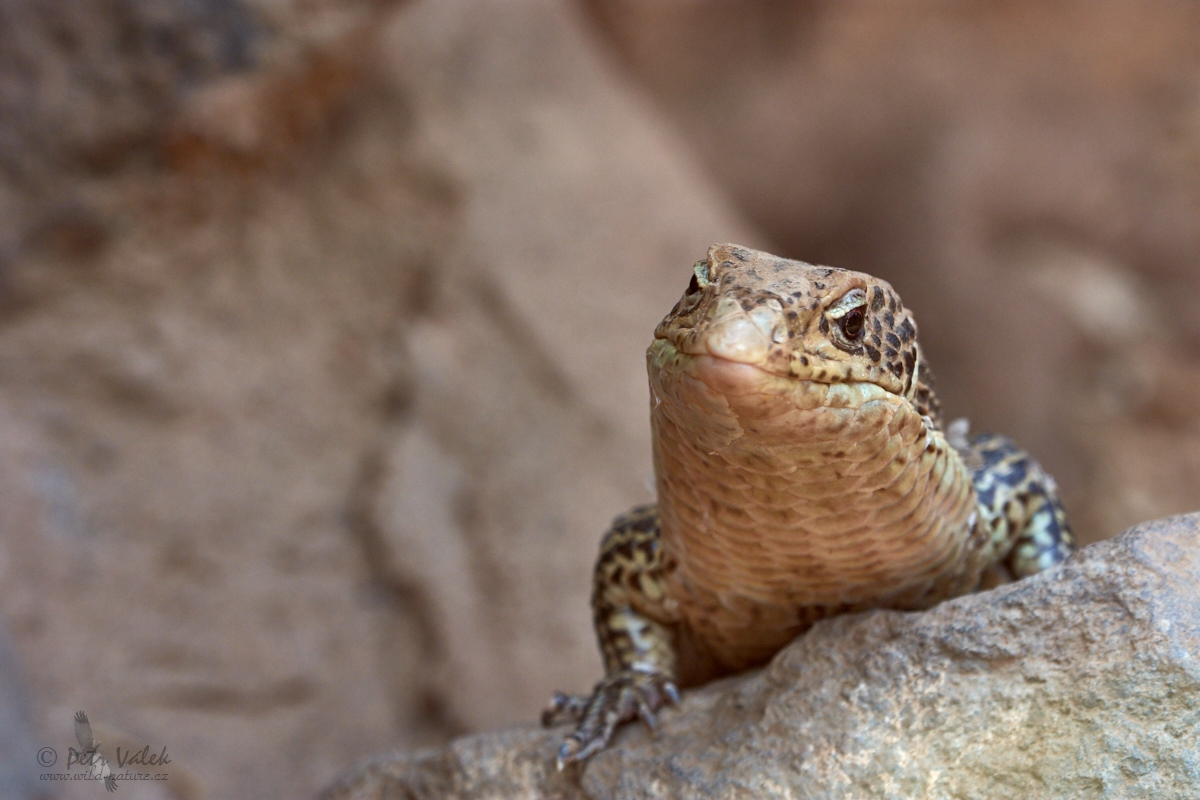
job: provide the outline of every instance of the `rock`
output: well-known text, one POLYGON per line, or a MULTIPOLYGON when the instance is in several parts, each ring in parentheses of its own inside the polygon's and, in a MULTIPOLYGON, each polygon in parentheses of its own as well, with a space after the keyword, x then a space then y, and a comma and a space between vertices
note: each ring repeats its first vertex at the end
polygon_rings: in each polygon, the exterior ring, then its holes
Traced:
POLYGON ((167 791, 176 797, 304 797, 384 745, 413 748, 526 719, 550 686, 583 684, 598 667, 586 598, 599 536, 613 515, 647 497, 650 472, 644 349, 658 320, 686 283, 691 263, 719 238, 762 244, 683 154, 677 138, 618 78, 567 3, 325 0, 263 4, 182 0, 0 1, 0 108, 21 124, 0 127, 0 163, 20 163, 19 180, 0 168, 0 604, 28 685, 35 731, 63 753, 75 709, 86 709, 95 724, 173 754, 167 791))
POLYGON ((877 611, 825 620, 780 653, 765 669, 687 692, 680 709, 665 712, 657 737, 634 725, 621 730, 613 746, 578 769, 555 773, 552 753, 567 730, 518 729, 465 737, 440 751, 385 757, 361 766, 325 792, 322 800, 364 800, 387 797, 692 797, 1055 798, 1118 797, 1193 798, 1200 783, 1200 527, 1200 513, 1146 523, 1079 553, 1058 569, 987 592, 956 599, 921 614, 877 611))
POLYGON ((38 763, 30 756, 38 751, 40 746, 32 732, 28 687, 6 630, 0 629, 0 800, 33 800, 44 794, 45 786, 38 786, 38 763))

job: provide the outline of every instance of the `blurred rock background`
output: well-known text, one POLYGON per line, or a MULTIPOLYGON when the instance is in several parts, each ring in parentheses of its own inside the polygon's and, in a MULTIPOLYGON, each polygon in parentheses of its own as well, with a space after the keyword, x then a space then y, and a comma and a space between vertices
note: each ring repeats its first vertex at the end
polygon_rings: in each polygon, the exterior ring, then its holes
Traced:
POLYGON ((887 277, 916 311, 948 412, 1018 437, 1057 477, 1081 539, 1096 542, 1138 521, 1200 507, 1200 10, 1187 3, 1014 3, 902 7, 886 3, 705 0, 0 0, 0 609, 13 656, 0 661, 12 719, 0 759, 19 797, 56 796, 37 776, 33 743, 67 751, 74 710, 85 708, 105 746, 167 746, 173 761, 166 785, 125 783, 125 797, 304 797, 368 754, 440 742, 462 732, 533 721, 552 689, 587 687, 599 673, 586 599, 598 537, 612 515, 650 496, 642 349, 710 242, 727 240, 887 277))

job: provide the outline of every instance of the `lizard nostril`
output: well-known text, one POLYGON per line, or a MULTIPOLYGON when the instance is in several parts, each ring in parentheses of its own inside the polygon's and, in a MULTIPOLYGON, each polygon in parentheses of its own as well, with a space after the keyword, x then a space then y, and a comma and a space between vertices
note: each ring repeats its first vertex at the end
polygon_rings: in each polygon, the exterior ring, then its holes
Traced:
POLYGON ((767 339, 778 344, 786 340, 787 332, 781 303, 773 299, 768 301, 763 305, 753 308, 748 314, 751 320, 767 339))
POLYGON ((707 349, 710 354, 728 360, 744 363, 757 363, 767 356, 769 345, 760 328, 746 314, 726 318, 710 327, 705 340, 707 349))

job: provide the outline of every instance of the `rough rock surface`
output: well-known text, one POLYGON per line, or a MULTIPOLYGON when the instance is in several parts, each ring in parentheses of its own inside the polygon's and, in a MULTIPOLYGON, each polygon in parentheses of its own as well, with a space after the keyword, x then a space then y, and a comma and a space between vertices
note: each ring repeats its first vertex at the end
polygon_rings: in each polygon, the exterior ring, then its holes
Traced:
POLYGON ((779 654, 765 669, 687 693, 679 710, 666 712, 657 737, 633 726, 621 732, 614 746, 580 768, 556 775, 552 755, 566 729, 507 731, 461 738, 442 751, 382 758, 361 767, 323 795, 324 800, 373 800, 386 797, 614 797, 741 798, 775 796, 818 798, 1077 798, 1122 797, 1193 798, 1200 783, 1200 539, 1200 513, 1146 523, 1079 553, 1058 569, 988 592, 957 599, 924 613, 871 612, 822 622, 779 654))
POLYGON ((169 781, 121 788, 148 797, 304 797, 379 747, 437 744, 458 733, 528 719, 553 686, 582 683, 598 666, 585 596, 598 537, 614 513, 645 498, 650 474, 643 341, 686 280, 688 266, 715 238, 760 242, 690 164, 670 129, 614 78, 578 15, 560 4, 444 2, 195 3, 188 0, 24 0, 0 5, 0 108, 21 123, 0 133, 0 216, 0 607, 29 687, 40 743, 66 752, 76 709, 86 709, 104 745, 167 747, 173 758, 169 781))

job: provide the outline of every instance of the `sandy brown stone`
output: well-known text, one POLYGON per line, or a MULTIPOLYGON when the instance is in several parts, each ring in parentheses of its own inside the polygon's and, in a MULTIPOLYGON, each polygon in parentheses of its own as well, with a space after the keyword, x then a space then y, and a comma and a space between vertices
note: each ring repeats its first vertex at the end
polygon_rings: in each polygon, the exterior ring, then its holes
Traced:
POLYGON ((35 734, 65 753, 77 708, 88 712, 105 747, 132 740, 170 748, 173 776, 147 797, 303 797, 379 747, 435 745, 463 732, 527 720, 554 686, 582 685, 599 666, 587 609, 588 576, 600 534, 613 515, 647 497, 650 470, 643 346, 713 237, 760 242, 688 161, 672 132, 614 76, 578 14, 560 3, 374 2, 211 4, 150 0, 77 0, 0 6, 0 109, 19 115, 20 125, 0 129, 0 184, 0 607, 33 703, 35 734), (178 45, 159 59, 155 35, 178 45))
POLYGON ((553 746, 566 731, 509 730, 459 739, 444 751, 381 759, 360 768, 322 796, 328 800, 364 800, 386 797, 757 797, 988 798, 1193 797, 1200 778, 1200 513, 1147 523, 1081 552, 1059 568, 992 591, 950 601, 924 613, 876 611, 822 622, 779 654, 766 669, 687 693, 679 710, 665 713, 658 736, 628 726, 609 750, 561 776, 553 771, 553 746))

